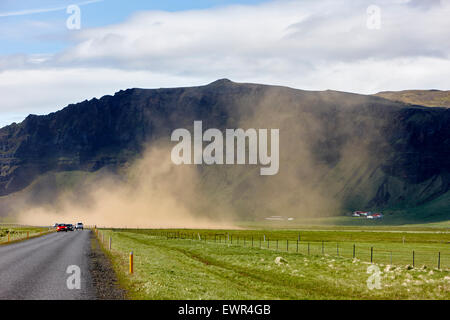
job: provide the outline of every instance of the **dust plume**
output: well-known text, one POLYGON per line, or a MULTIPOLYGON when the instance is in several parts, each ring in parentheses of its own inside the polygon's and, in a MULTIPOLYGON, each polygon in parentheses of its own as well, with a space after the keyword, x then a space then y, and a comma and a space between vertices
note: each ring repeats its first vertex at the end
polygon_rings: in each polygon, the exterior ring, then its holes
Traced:
POLYGON ((70 191, 66 192, 53 201, 52 205, 32 206, 18 215, 19 223, 35 225, 49 225, 55 223, 75 223, 80 221, 87 225, 93 225, 109 227, 146 228, 232 228, 230 214, 224 215, 205 199, 199 186, 199 176, 194 166, 175 166, 170 159, 170 146, 155 142, 145 153, 143 157, 127 168, 124 177, 107 176, 89 186, 83 191, 84 196, 75 195, 70 191), (214 220, 210 217, 214 212, 214 220))
POLYGON ((152 127, 159 142, 149 142, 147 152, 120 175, 109 175, 86 186, 82 198, 70 190, 53 201, 52 205, 32 205, 20 215, 21 222, 36 224, 70 221, 82 221, 89 224, 119 227, 151 227, 210 228, 233 227, 233 221, 260 221, 271 215, 299 218, 305 218, 341 215, 349 210, 366 209, 370 202, 378 197, 377 191, 384 180, 380 151, 388 155, 390 151, 385 132, 394 125, 389 121, 392 108, 380 103, 379 98, 330 91, 320 92, 310 92, 286 88, 255 85, 246 85, 243 91, 239 85, 227 84, 227 91, 219 95, 215 93, 207 99, 202 99, 210 91, 199 94, 196 90, 192 96, 183 94, 189 103, 176 99, 173 105, 189 106, 177 109, 171 106, 170 117, 164 112, 159 121, 153 120, 152 127), (194 120, 201 120, 205 124, 203 130, 215 127, 223 132, 227 129, 280 129, 280 152, 279 173, 272 176, 260 176, 260 165, 174 165, 169 157, 174 143, 169 143, 171 130, 184 127, 191 131, 194 120), (202 103, 213 107, 207 109, 202 103))
POLYGON ((247 166, 223 168, 208 167, 209 176, 217 176, 221 178, 208 182, 211 188, 217 183, 227 190, 227 184, 234 185, 227 194, 218 196, 223 203, 231 203, 238 215, 247 219, 261 220, 266 217, 273 215, 298 218, 305 218, 341 215, 348 210, 368 202, 374 195, 373 186, 366 182, 372 168, 378 168, 376 155, 371 154, 371 143, 381 144, 385 143, 380 132, 385 122, 381 119, 374 123, 363 114, 359 117, 346 111, 363 106, 360 95, 348 95, 344 101, 333 96, 335 94, 325 92, 311 98, 311 95, 285 88, 267 88, 258 103, 251 105, 237 105, 235 111, 238 115, 233 118, 239 120, 228 127, 280 129, 280 169, 277 175, 264 177, 257 174, 257 169, 247 166), (356 203, 349 203, 348 199, 361 199, 356 203))

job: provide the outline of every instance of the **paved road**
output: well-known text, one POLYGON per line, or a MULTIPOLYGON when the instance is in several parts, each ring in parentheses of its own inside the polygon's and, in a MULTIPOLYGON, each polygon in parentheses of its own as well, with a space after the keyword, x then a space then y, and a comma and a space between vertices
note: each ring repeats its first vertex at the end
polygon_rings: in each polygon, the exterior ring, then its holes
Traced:
POLYGON ((81 231, 54 233, 13 244, 0 246, 0 299, 24 299, 31 300, 40 299, 44 300, 61 299, 65 300, 82 299, 95 299, 95 292, 89 270, 89 255, 91 247, 90 238, 90 230, 81 231), (81 271, 81 289, 69 289, 66 282, 73 274, 65 273, 70 265, 77 265, 81 271))

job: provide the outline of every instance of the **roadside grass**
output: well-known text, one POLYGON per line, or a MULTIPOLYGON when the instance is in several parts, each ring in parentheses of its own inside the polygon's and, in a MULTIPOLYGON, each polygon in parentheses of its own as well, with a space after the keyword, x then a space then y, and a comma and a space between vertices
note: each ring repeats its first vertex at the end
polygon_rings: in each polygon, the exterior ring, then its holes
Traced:
MULTIPOLYGON (((403 265, 392 266, 375 261, 381 272, 381 289, 368 290, 367 281, 370 276, 366 271, 370 263, 356 259, 334 256, 329 252, 323 255, 319 252, 302 253, 270 250, 266 248, 252 247, 222 242, 216 242, 212 239, 205 241, 186 239, 168 239, 154 235, 155 230, 116 230, 106 229, 101 231, 106 246, 110 236, 112 240, 112 250, 109 254, 122 286, 128 290, 131 299, 191 299, 195 300, 210 299, 446 299, 450 299, 450 269, 440 270, 430 266, 415 268, 403 265), (134 275, 128 274, 128 259, 130 250, 134 252, 134 275), (275 263, 276 257, 281 257, 288 262, 275 263)), ((444 245, 436 241, 431 246, 444 245)), ((358 239, 361 246, 365 238, 358 239)), ((279 231, 280 237, 287 231, 279 231)), ((243 233, 257 232, 240 230, 243 233)), ((208 230, 211 234, 216 231, 208 230)))
POLYGON ((21 241, 27 239, 27 232, 30 239, 47 233, 48 229, 43 227, 25 226, 4 225, 0 225, 0 245, 8 244, 8 232, 9 234, 9 243, 21 241))

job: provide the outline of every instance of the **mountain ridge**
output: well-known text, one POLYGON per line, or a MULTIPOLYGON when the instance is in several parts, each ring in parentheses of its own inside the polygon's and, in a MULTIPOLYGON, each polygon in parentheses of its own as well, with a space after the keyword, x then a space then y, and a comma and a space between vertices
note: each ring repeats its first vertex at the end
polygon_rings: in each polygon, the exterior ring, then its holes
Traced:
POLYGON ((445 108, 432 108, 393 101, 380 97, 333 91, 308 91, 279 86, 235 83, 227 79, 220 79, 204 86, 151 89, 134 88, 120 91, 113 95, 69 105, 62 110, 43 116, 30 115, 21 123, 0 128, 0 195, 6 196, 24 189, 40 176, 50 172, 67 172, 74 171, 95 172, 105 167, 116 171, 137 159, 145 149, 160 140, 168 142, 171 132, 177 128, 192 128, 193 120, 203 120, 204 127, 224 129, 242 127, 281 128, 280 174, 270 182, 256 178, 237 178, 226 186, 217 176, 248 177, 247 168, 230 169, 217 166, 199 166, 205 188, 222 187, 229 198, 221 200, 235 204, 235 209, 242 215, 263 211, 314 211, 314 202, 305 195, 314 189, 314 196, 328 194, 344 211, 359 207, 372 208, 403 207, 423 205, 440 197, 450 191, 449 132, 450 110, 445 108), (280 202, 272 206, 259 199, 269 193, 276 194, 282 190, 289 195, 278 195, 280 202))
POLYGON ((450 91, 445 91, 432 89, 430 90, 413 90, 391 91, 384 91, 376 93, 375 96, 382 97, 391 100, 410 104, 419 105, 430 107, 441 107, 450 108, 450 91))

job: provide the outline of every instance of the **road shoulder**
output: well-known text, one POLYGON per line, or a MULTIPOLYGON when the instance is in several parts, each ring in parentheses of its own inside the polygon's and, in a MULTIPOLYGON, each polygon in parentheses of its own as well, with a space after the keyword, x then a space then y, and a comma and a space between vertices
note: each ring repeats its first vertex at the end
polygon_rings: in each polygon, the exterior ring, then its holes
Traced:
POLYGON ((100 246, 92 231, 90 234, 91 241, 90 264, 90 270, 94 287, 96 291, 97 300, 127 300, 126 291, 119 286, 117 276, 113 268, 110 260, 100 246))

